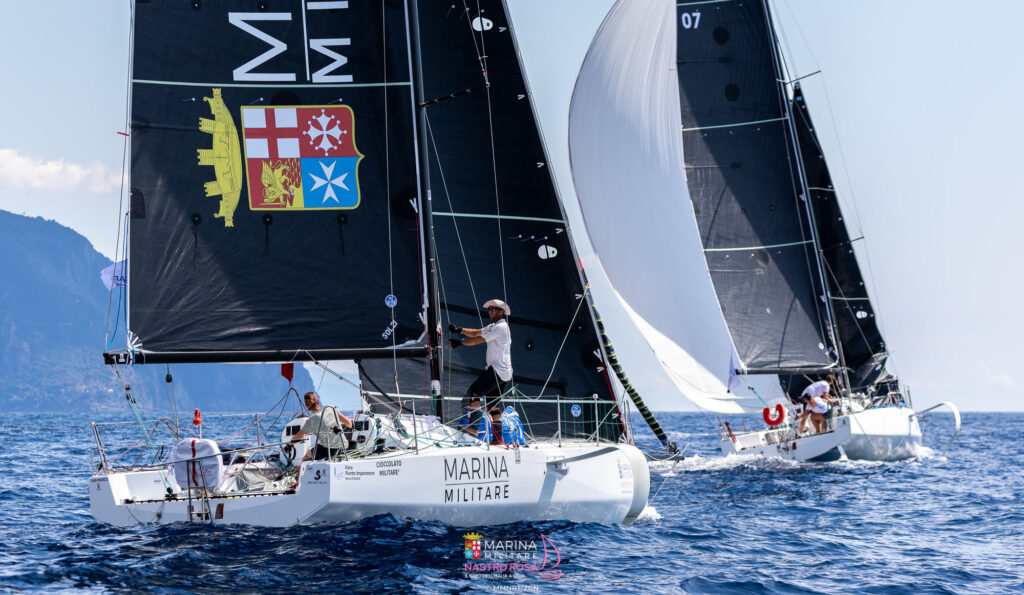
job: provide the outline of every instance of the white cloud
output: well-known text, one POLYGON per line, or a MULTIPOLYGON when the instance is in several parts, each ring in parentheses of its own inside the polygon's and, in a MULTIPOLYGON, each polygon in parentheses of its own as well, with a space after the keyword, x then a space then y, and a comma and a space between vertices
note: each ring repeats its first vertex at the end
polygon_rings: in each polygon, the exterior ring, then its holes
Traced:
POLYGON ((983 362, 979 362, 979 367, 981 371, 981 378, 986 381, 990 385, 994 385, 1001 388, 1011 389, 1016 388, 1016 383, 1013 378, 1013 377, 1008 374, 995 374, 988 365, 983 362))
POLYGON ((98 162, 87 165, 66 162, 62 160, 50 161, 22 155, 15 149, 0 148, 0 188, 9 190, 55 192, 82 191, 94 194, 105 194, 117 191, 121 184, 121 174, 98 162))

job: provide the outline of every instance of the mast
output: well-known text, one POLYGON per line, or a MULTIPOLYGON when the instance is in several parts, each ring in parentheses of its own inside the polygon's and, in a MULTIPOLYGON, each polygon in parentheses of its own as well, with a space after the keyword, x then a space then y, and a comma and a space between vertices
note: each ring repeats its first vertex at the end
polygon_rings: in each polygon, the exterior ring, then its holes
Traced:
POLYGON ((426 105, 424 99, 418 8, 418 0, 410 0, 408 4, 409 24, 409 37, 414 103, 418 178, 419 186, 419 220, 423 255, 426 268, 424 279, 425 288, 424 297, 428 367, 432 399, 433 413, 444 422, 443 399, 440 388, 439 340, 435 269, 436 265, 433 242, 431 197, 426 125, 426 105))
POLYGON ((826 273, 822 249, 802 159, 791 105, 786 88, 788 79, 769 5, 769 0, 763 0, 763 9, 771 40, 772 55, 777 75, 781 101, 793 151, 792 156, 797 168, 797 175, 814 247, 815 260, 823 294, 828 325, 828 338, 835 348, 839 359, 842 385, 849 387, 844 354, 837 335, 837 323, 826 273))

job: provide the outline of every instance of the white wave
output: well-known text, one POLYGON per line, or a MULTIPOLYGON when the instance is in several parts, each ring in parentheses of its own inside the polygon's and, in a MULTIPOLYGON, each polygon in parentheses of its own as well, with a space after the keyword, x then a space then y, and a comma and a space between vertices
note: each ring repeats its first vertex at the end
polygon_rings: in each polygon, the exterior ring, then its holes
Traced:
POLYGON ((661 515, 655 508, 655 507, 648 504, 641 512, 638 516, 635 522, 637 524, 652 524, 656 523, 662 519, 661 515))

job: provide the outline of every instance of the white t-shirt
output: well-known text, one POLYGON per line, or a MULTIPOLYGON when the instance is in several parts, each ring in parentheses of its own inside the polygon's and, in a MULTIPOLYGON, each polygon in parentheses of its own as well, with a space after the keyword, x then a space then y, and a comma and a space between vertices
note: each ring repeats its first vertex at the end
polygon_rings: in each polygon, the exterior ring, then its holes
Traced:
POLYGON ((502 319, 481 329, 481 336, 487 342, 486 364, 494 369, 501 380, 507 382, 511 380, 513 375, 510 352, 511 344, 510 331, 506 320, 502 319))
POLYGON ((830 386, 828 382, 824 380, 813 383, 803 390, 802 394, 814 397, 819 397, 830 392, 830 386))
POLYGON ((334 450, 341 450, 347 447, 347 441, 344 435, 344 426, 340 423, 340 419, 333 408, 324 408, 310 416, 304 423, 301 430, 316 439, 319 430, 318 442, 320 446, 334 450), (335 433, 336 429, 341 431, 335 433))
POLYGON ((823 414, 827 412, 829 408, 827 403, 821 398, 811 396, 810 401, 811 411, 815 413, 823 414))

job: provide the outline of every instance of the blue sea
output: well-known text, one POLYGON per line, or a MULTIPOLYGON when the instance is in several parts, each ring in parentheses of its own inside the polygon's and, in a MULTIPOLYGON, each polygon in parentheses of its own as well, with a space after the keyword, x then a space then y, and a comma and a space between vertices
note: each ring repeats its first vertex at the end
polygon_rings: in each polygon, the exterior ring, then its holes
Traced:
MULTIPOLYGON (((6 415, 0 423, 4 443, 0 455, 0 589, 189 592, 266 592, 305 591, 450 593, 477 592, 812 593, 979 593, 1024 592, 1024 476, 1024 413, 966 413, 961 432, 945 455, 941 454, 954 428, 951 414, 930 415, 923 427, 929 452, 916 460, 889 463, 841 462, 811 464, 721 457, 713 420, 701 413, 662 413, 657 417, 688 455, 684 462, 652 464, 652 504, 635 526, 551 522, 460 528, 383 516, 355 523, 279 529, 193 524, 115 528, 95 522, 90 515, 87 489, 94 443, 91 426, 77 416, 6 415), (493 542, 508 541, 521 550, 533 543, 548 555, 549 574, 465 571, 466 537, 470 530, 493 542)), ((638 417, 634 422, 641 445, 657 451, 656 441, 638 417)), ((127 427, 123 440, 139 439, 139 427, 127 427)), ((246 425, 242 418, 226 418, 237 428, 246 425)))

